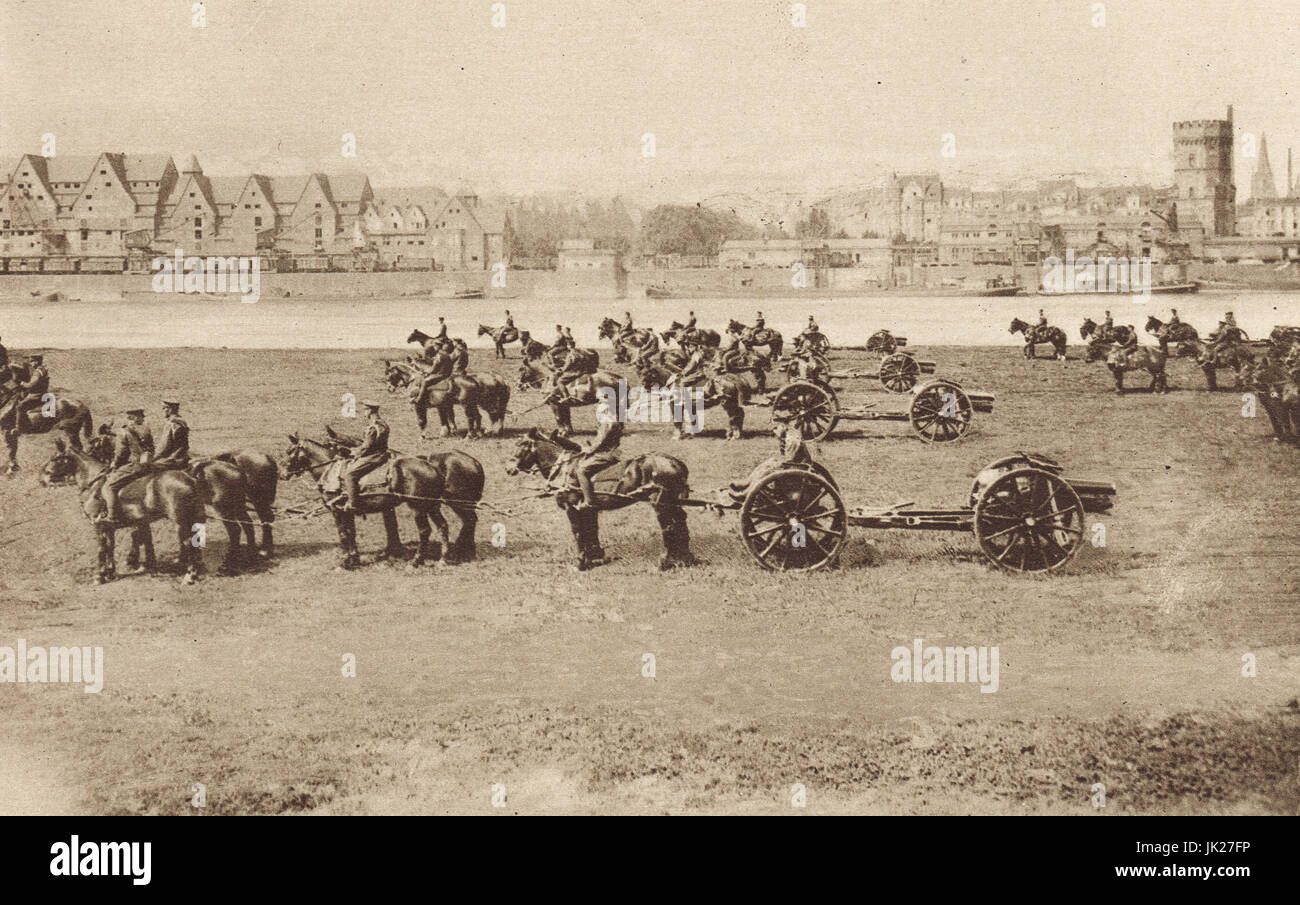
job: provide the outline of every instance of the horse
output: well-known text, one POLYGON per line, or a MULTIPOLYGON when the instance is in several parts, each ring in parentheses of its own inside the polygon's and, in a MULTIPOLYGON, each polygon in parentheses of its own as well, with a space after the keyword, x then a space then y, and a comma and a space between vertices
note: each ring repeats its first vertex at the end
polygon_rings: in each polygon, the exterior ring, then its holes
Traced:
POLYGON ((494 328, 480 323, 477 328, 477 336, 489 335, 495 345, 496 359, 506 359, 505 346, 520 339, 520 333, 516 328, 505 326, 494 328))
POLYGON ((528 330, 524 330, 520 332, 520 340, 523 356, 525 360, 534 360, 542 357, 549 351, 549 347, 543 343, 532 338, 528 330))
POLYGON ((719 347, 721 343, 721 336, 717 331, 710 329, 693 329, 689 330, 681 323, 673 321, 668 330, 660 332, 661 339, 666 343, 677 341, 680 345, 696 344, 708 347, 719 347))
POLYGON ((1291 363, 1283 363, 1274 356, 1265 356, 1251 362, 1242 372, 1243 385, 1254 391, 1270 420, 1275 442, 1300 442, 1300 368, 1291 363))
POLYGON ((1147 333, 1155 335, 1159 342, 1161 350, 1168 353, 1168 343, 1172 341, 1177 344, 1174 351, 1174 357, 1185 357, 1200 353, 1199 336, 1195 328, 1189 324, 1180 322, 1170 327, 1154 316, 1149 316, 1144 328, 1147 333))
MULTIPOLYGON (((13 474, 19 470, 17 456, 19 436, 44 434, 54 430, 62 431, 70 445, 77 449, 83 449, 82 441, 92 439, 93 420, 89 409, 83 402, 64 394, 61 389, 55 388, 51 392, 51 399, 15 406, 0 422, 0 431, 4 436, 8 459, 6 474, 13 474)), ((29 379, 29 370, 26 365, 10 364, 7 369, 14 382, 13 386, 0 388, 0 408, 4 407, 20 390, 15 383, 29 379)))
MULTIPOLYGON (((759 379, 752 371, 718 374, 705 377, 702 382, 691 387, 703 390, 703 409, 721 406, 728 417, 728 426, 725 434, 726 440, 742 439, 745 414, 744 406, 759 390, 759 379)), ((638 376, 643 386, 651 387, 679 386, 679 373, 652 359, 638 367, 638 376)), ((683 407, 673 407, 674 439, 687 439, 691 434, 685 432, 683 422, 684 414, 683 407)))
POLYGON ((413 568, 439 559, 448 564, 473 561, 476 557, 474 535, 477 522, 477 504, 481 499, 485 481, 482 465, 468 454, 458 451, 416 456, 397 456, 370 475, 379 477, 378 486, 363 486, 356 511, 342 509, 343 500, 334 486, 346 464, 346 449, 333 442, 325 443, 291 434, 284 458, 288 479, 305 473, 315 478, 322 501, 332 514, 339 537, 342 569, 353 569, 360 565, 355 523, 356 515, 381 514, 387 542, 380 559, 402 559, 406 553, 399 536, 396 508, 404 504, 412 511, 419 537, 417 550, 408 567, 413 568), (452 541, 442 507, 455 512, 462 525, 452 541), (442 545, 430 544, 431 522, 438 529, 442 545))
MULTIPOLYGON (((62 439, 55 439, 55 455, 43 466, 39 482, 45 487, 75 482, 79 489, 82 510, 96 532, 98 544, 98 568, 95 581, 101 584, 116 578, 115 545, 117 531, 126 527, 132 531, 132 544, 126 565, 137 574, 154 570, 156 565, 151 526, 154 521, 167 519, 175 524, 184 584, 193 583, 203 568, 199 547, 193 542, 205 524, 205 490, 197 479, 179 469, 149 469, 120 489, 119 496, 123 518, 115 522, 95 521, 103 506, 100 494, 105 468, 88 451, 65 444, 62 439)), ((228 549, 223 569, 233 566, 232 555, 238 556, 238 536, 236 532, 228 549)), ((241 497, 237 502, 242 515, 244 504, 241 497)), ((224 500, 223 507, 234 501, 224 500)))
POLYGON ((1132 325, 1116 325, 1106 329, 1086 316, 1080 328, 1080 338, 1086 340, 1092 337, 1087 347, 1084 360, 1088 362, 1104 359, 1111 345, 1127 346, 1133 341, 1136 331, 1132 325))
POLYGON ((1052 345, 1054 349, 1054 359, 1065 361, 1067 340, 1066 334, 1059 328, 1051 325, 1043 327, 1032 325, 1018 318, 1014 318, 1009 327, 1009 333, 1023 333, 1025 340, 1024 357, 1028 359, 1035 359, 1035 345, 1044 343, 1052 345))
POLYGON ((734 319, 730 319, 726 332, 744 341, 752 347, 763 346, 767 348, 767 354, 773 359, 781 359, 783 346, 783 336, 779 331, 769 328, 756 329, 734 319))
POLYGON ((615 352, 615 363, 629 363, 633 358, 632 352, 639 350, 653 337, 652 331, 646 328, 636 328, 624 334, 620 323, 609 317, 604 317, 598 327, 598 338, 610 340, 615 352))
MULTIPOLYGON (((583 374, 568 383, 568 394, 564 395, 558 386, 548 394, 541 404, 551 407, 560 435, 567 436, 573 432, 571 409, 596 404, 602 390, 617 394, 626 380, 618 374, 597 368, 593 373, 583 374)), ((539 361, 526 360, 521 363, 518 386, 520 390, 545 387, 549 384, 555 371, 539 361)))
POLYGON ((1204 373, 1208 390, 1213 391, 1218 390, 1217 369, 1230 368, 1234 373, 1234 389, 1240 389, 1243 384, 1243 372, 1254 360, 1254 356, 1248 347, 1241 343, 1235 342, 1208 344, 1197 340, 1186 343, 1196 349, 1196 362, 1204 373))
MULTIPOLYGON (((649 503, 655 510, 665 551, 659 565, 661 570, 692 566, 698 562, 690 551, 690 538, 685 509, 680 503, 689 498, 688 471, 686 464, 675 457, 653 453, 614 462, 594 475, 595 505, 591 508, 578 508, 583 496, 572 479, 555 493, 556 504, 566 513, 577 550, 577 567, 581 572, 609 562, 599 538, 599 513, 623 508, 639 502, 649 503)), ((556 475, 562 456, 572 455, 562 447, 533 429, 518 444, 513 459, 506 469, 508 475, 535 474, 550 480, 556 475)))
MULTIPOLYGON (((229 515, 225 524, 228 534, 233 526, 242 526, 245 546, 263 559, 270 559, 274 550, 273 527, 275 519, 274 505, 278 488, 278 466, 271 456, 254 449, 240 448, 205 457, 193 455, 185 469, 199 481, 201 489, 211 488, 215 490, 214 499, 205 501, 229 515), (223 501, 234 499, 236 494, 243 494, 247 508, 242 519, 233 516, 233 508, 223 501), (257 544, 255 530, 261 527, 261 545, 257 544)), ((96 435, 89 443, 89 453, 105 467, 112 459, 113 439, 110 425, 101 425, 96 435)))
MULTIPOLYGON (((488 412, 494 431, 499 435, 503 429, 504 405, 500 404, 500 379, 494 378, 491 404, 486 403, 484 388, 477 377, 466 374, 454 374, 420 392, 420 382, 424 377, 409 358, 405 364, 385 360, 385 382, 388 392, 395 392, 400 388, 409 388, 409 396, 422 437, 427 438, 428 410, 433 409, 438 413, 440 424, 440 437, 448 437, 457 429, 454 406, 458 404, 463 407, 466 417, 468 439, 482 435, 481 407, 488 412)), ((505 395, 508 402, 508 386, 505 395)))
POLYGON ((1145 370, 1153 376, 1149 389, 1153 392, 1168 393, 1165 368, 1167 356, 1165 352, 1155 347, 1143 346, 1115 347, 1107 354, 1106 363, 1114 378, 1116 394, 1124 393, 1123 374, 1128 371, 1145 370))

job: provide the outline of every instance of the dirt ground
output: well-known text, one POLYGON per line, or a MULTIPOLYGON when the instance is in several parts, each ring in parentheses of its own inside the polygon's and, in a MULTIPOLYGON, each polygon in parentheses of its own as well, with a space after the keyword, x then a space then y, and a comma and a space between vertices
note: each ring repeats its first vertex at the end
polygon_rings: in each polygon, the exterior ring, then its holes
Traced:
MULTIPOLYGON (((512 440, 421 441, 404 398, 383 394, 380 363, 407 350, 254 352, 218 349, 49 351, 54 383, 90 404, 98 422, 134 402, 157 424, 161 396, 178 394, 201 453, 247 444, 281 455, 289 432, 360 428, 337 415, 343 393, 382 396, 395 448, 415 453, 455 446, 481 459, 488 474, 485 500, 505 502, 510 514, 482 513, 476 563, 410 572, 399 564, 371 563, 384 538, 378 518, 362 523, 363 569, 336 571, 337 539, 329 518, 281 521, 275 561, 249 574, 180 585, 173 530, 154 529, 168 572, 93 585, 94 541, 70 488, 42 489, 35 480, 51 440, 23 438, 20 474, 0 483, 0 645, 102 645, 107 678, 100 695, 67 685, 0 685, 5 725, 0 812, 191 813, 192 784, 206 785, 206 813, 1094 813, 1093 784, 1106 786, 1105 813, 1296 813, 1300 806, 1300 570, 1295 561, 1299 449, 1270 442, 1265 416, 1243 418, 1240 393, 1208 393, 1192 364, 1175 362, 1168 396, 1113 395, 1103 365, 1022 359, 1017 348, 918 348, 968 387, 996 392, 997 406, 962 443, 927 448, 899 423, 846 423, 814 452, 836 476, 849 503, 961 507, 980 466, 1012 450, 1040 451, 1064 462, 1068 476, 1114 481, 1119 495, 1101 548, 1086 547, 1065 574, 1041 579, 992 571, 969 535, 854 530, 840 569, 808 576, 765 573, 746 556, 732 515, 690 514, 693 550, 708 564, 668 575, 655 570, 661 546, 652 511, 643 505, 602 517, 605 546, 620 559, 589 574, 571 570, 572 546, 563 516, 549 500, 517 501, 535 481, 504 474, 512 440), (999 647, 1000 688, 891 682, 892 649, 924 644, 999 647), (490 545, 493 523, 505 525, 505 546, 490 545), (356 677, 342 676, 343 655, 355 655, 356 677), (1243 677, 1243 656, 1257 663, 1255 677, 1243 677)), ((766 409, 750 409, 748 440, 724 442, 720 413, 707 412, 705 437, 674 443, 663 425, 634 425, 624 452, 664 451, 684 459, 700 496, 745 473, 773 450, 766 409)), ((858 380, 841 397, 894 409, 906 403, 858 380)), ((314 488, 304 479, 281 484, 279 505, 314 499, 314 488)), ((515 375, 518 351, 504 364, 476 351, 474 368, 515 375)), ((507 423, 512 433, 551 421, 542 409, 507 423)), ((210 522, 207 561, 215 569, 225 536, 210 522)), ((866 355, 841 352, 840 366, 867 367, 866 355)), ((535 390, 511 401, 519 411, 539 400, 535 390)), ((403 539, 414 541, 413 521, 401 513, 403 539)))

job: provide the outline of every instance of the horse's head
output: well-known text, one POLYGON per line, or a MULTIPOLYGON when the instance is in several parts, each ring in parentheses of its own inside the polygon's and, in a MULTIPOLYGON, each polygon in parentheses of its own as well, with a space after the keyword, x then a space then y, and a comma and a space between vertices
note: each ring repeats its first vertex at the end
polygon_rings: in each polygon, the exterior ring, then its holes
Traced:
POLYGON ((539 387, 545 382, 545 372, 526 359, 521 362, 518 378, 518 390, 524 390, 539 387))
POLYGON ((477 336, 489 335, 493 332, 491 327, 480 323, 477 328, 477 336))
POLYGON ((741 335, 747 329, 745 325, 737 320, 731 318, 725 331, 730 334, 741 335))
POLYGON ((600 322, 598 329, 598 336, 603 339, 612 338, 616 333, 619 325, 612 318, 604 317, 600 322))
POLYGON ((417 328, 412 330, 406 341, 408 343, 418 342, 422 343, 432 337, 417 328))
POLYGON ((1014 334, 1020 332, 1025 332, 1029 326, 1027 322, 1023 321, 1017 317, 1012 320, 1009 327, 1009 333, 1014 334))
POLYGON ((284 477, 290 479, 304 473, 309 473, 317 463, 318 456, 313 454, 312 449, 296 434, 288 434, 290 444, 281 457, 284 477))
POLYGON ((531 428, 526 435, 518 441, 513 455, 506 469, 507 474, 512 475, 532 473, 548 475, 558 455, 558 446, 545 438, 536 428, 531 428))
POLYGON ((42 467, 39 479, 41 486, 48 487, 76 482, 79 469, 79 463, 77 459, 70 451, 63 439, 56 439, 54 443, 55 453, 42 467))
POLYGON ((111 425, 107 424, 101 424, 96 433, 88 442, 88 452, 94 459, 102 464, 108 464, 112 458, 114 442, 111 425))
POLYGON ((1080 335, 1081 339, 1086 339, 1096 331, 1098 327, 1097 323, 1089 317, 1086 316, 1080 328, 1080 335))
POLYGON ((1161 320, 1152 315, 1147 318, 1144 330, 1150 334, 1158 331, 1163 324, 1161 320))
POLYGON ((385 371, 384 380, 386 389, 389 393, 393 393, 399 388, 407 385, 410 381, 410 376, 406 369, 399 365, 387 360, 384 363, 385 371))

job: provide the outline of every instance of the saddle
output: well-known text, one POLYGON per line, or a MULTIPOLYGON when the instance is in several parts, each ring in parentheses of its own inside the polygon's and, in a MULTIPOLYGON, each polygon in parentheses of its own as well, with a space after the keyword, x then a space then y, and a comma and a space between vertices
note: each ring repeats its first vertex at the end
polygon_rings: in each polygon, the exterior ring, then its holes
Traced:
MULTIPOLYGON (((362 476, 359 486, 362 493, 381 491, 387 486, 395 457, 389 453, 384 464, 362 476)), ((351 464, 351 460, 341 459, 329 464, 322 474, 320 481, 321 490, 327 493, 344 493, 343 472, 351 464)))

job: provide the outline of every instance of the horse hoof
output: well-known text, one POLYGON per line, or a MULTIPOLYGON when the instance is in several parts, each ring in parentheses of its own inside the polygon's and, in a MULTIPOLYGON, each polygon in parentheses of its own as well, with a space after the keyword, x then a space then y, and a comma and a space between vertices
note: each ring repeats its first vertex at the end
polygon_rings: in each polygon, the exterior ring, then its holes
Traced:
POLYGON ((186 585, 193 585, 196 581, 196 575, 192 572, 188 572, 183 576, 181 584, 186 585))

